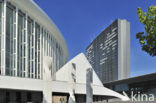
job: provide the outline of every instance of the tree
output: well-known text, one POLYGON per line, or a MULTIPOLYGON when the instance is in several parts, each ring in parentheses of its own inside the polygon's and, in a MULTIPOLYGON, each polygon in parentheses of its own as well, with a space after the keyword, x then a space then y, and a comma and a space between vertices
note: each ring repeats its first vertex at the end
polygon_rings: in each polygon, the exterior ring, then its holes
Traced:
POLYGON ((151 56, 156 56, 156 6, 151 6, 149 7, 147 12, 143 12, 141 8, 140 7, 137 9, 137 13, 139 18, 139 21, 144 25, 145 31, 146 32, 140 32, 136 34, 136 38, 139 39, 140 45, 141 43, 142 50, 146 52, 151 56))

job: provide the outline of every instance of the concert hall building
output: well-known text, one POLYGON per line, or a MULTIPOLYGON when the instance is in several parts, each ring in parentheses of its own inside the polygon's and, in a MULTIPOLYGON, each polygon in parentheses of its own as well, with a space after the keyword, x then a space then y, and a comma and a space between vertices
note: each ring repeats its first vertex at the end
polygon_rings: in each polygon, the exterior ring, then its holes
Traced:
MULTIPOLYGON (((21 103, 42 103, 40 102, 47 103, 56 103, 57 100, 67 101, 71 103, 78 102, 85 102, 86 97, 86 71, 88 68, 92 68, 84 55, 80 54, 74 58, 70 61, 68 61, 68 51, 66 43, 61 33, 54 23, 40 7, 32 0, 0 0, 0 103, 8 103, 12 102, 21 103)), ((101 101, 106 99, 106 97, 116 97, 122 100, 128 100, 128 98, 118 93, 104 87, 102 83, 99 79, 93 70, 93 82, 91 83, 93 88, 93 101, 101 101)))

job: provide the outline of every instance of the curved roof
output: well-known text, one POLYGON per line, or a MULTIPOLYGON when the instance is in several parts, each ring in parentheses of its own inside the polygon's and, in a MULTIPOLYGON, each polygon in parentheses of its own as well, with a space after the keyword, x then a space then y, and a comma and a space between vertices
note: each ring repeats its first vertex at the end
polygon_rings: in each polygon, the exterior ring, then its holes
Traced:
POLYGON ((66 43, 61 33, 54 23, 42 9, 32 0, 7 0, 10 2, 15 5, 19 8, 25 13, 38 23, 47 30, 48 30, 48 31, 58 42, 62 48, 66 58, 66 62, 68 59, 68 51, 66 43))

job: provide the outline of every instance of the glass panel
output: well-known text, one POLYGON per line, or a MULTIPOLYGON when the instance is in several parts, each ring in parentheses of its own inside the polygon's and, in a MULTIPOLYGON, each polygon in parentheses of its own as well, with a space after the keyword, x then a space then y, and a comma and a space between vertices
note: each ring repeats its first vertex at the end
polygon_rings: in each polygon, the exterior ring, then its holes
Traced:
POLYGON ((38 72, 40 68, 38 65, 40 56, 40 47, 39 49, 40 43, 40 27, 37 23, 35 26, 35 77, 38 78, 37 76, 39 73, 38 72))
POLYGON ((8 5, 6 9, 7 10, 6 15, 7 15, 6 18, 6 75, 11 75, 11 72, 13 68, 13 64, 12 66, 13 62, 12 63, 13 59, 12 61, 13 54, 13 47, 12 49, 13 45, 13 25, 14 27, 13 22, 14 19, 13 18, 14 14, 13 9, 11 9, 8 5))
POLYGON ((33 35, 32 36, 33 32, 32 34, 33 30, 32 22, 29 18, 28 20, 28 24, 27 25, 28 29, 27 27, 28 32, 27 36, 28 40, 28 48, 27 46, 28 50, 28 76, 30 79, 31 75, 29 74, 34 73, 30 70, 33 70, 33 66, 31 64, 31 60, 33 60, 33 51, 32 46, 33 46, 31 41, 34 41, 31 39, 33 35))
POLYGON ((23 34, 24 28, 23 24, 24 25, 23 19, 24 19, 22 15, 19 13, 18 16, 18 54, 17 52, 18 58, 18 65, 17 72, 18 76, 22 77, 23 67, 22 68, 23 62, 22 64, 23 60, 22 58, 23 56, 23 52, 22 54, 23 50, 22 51, 23 47, 23 38, 22 40, 24 33, 23 34))

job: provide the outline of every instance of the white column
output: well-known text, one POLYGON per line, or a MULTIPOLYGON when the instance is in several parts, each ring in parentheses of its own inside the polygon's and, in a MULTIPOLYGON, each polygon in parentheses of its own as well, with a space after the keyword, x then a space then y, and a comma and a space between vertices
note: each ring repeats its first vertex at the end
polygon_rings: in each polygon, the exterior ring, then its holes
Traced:
POLYGON ((27 35, 29 35, 29 38, 30 42, 29 40, 30 44, 30 48, 29 46, 30 50, 29 52, 30 54, 30 62, 29 60, 30 65, 29 63, 30 67, 29 66, 30 70, 30 78, 34 78, 32 76, 32 68, 33 70, 32 63, 32 37, 33 35, 32 36, 33 32, 32 26, 33 28, 32 22, 30 26, 31 26, 30 29, 31 27, 30 32, 31 33, 27 35))
MULTIPOLYGON (((2 22, 1 23, 0 26, 1 24, 1 29, 0 27, 1 31, 0 34, 1 32, 0 36, 1 34, 0 43, 0 52, 2 52, 2 25, 3 27, 2 22)), ((2 65, 0 65, 0 76, 2 73, 2 65)), ((2 53, 0 53, 0 64, 3 64, 1 63, 2 59, 1 61, 2 53)), ((3 7, 1 3, 1 9, 3 7)), ((1 16, 1 20, 2 21, 2 18, 1 16)), ((2 13, 2 9, 1 12, 2 13)), ((3 14, 1 14, 1 15, 2 15, 3 14)))
POLYGON ((45 47, 46 41, 46 32, 44 28, 43 35, 43 58, 46 54, 46 45, 45 47))
MULTIPOLYGON (((23 22, 22 27, 22 40, 21 45, 22 43, 22 48, 24 48, 25 44, 24 40, 25 38, 24 39, 25 33, 24 34, 25 30, 25 17, 23 15, 22 22, 23 22)), ((21 51, 22 55, 22 77, 24 77, 25 69, 24 71, 25 67, 24 69, 24 64, 25 62, 24 61, 25 57, 24 52, 26 52, 22 49, 21 51)))
POLYGON ((43 30, 41 26, 40 27, 40 69, 39 67, 40 71, 40 79, 42 79, 42 65, 43 59, 42 61, 43 55, 43 37, 42 39, 43 35, 43 30))
POLYGON ((17 66, 18 66, 17 62, 18 58, 17 57, 18 45, 18 7, 16 7, 16 31, 15 29, 16 37, 16 57, 15 70, 15 76, 17 76, 17 66))
POLYGON ((56 80, 55 72, 54 63, 54 40, 52 36, 52 45, 51 43, 52 47, 52 58, 53 60, 52 65, 53 63, 52 68, 52 73, 53 71, 52 75, 53 73, 52 77, 53 75, 53 80, 56 80))
POLYGON ((25 77, 28 77, 28 61, 29 63, 28 58, 28 17, 26 12, 25 26, 25 38, 26 36, 25 40, 26 38, 25 44, 26 42, 25 47, 25 52, 26 50, 25 54, 25 58, 26 56, 25 61, 25 77))
POLYGON ((51 35, 49 33, 49 41, 50 39, 49 44, 49 53, 50 55, 49 56, 51 57, 51 35))
POLYGON ((49 49, 50 50, 49 46, 50 42, 49 33, 46 34, 48 34, 47 37, 47 49, 48 53, 47 51, 48 55, 49 57, 50 55, 49 49))
POLYGON ((56 40, 54 38, 54 45, 53 43, 54 47, 54 63, 53 66, 54 64, 54 69, 56 73, 56 40))
POLYGON ((44 70, 43 75, 43 80, 44 84, 42 85, 44 85, 43 90, 43 103, 52 103, 52 87, 51 89, 52 82, 51 69, 50 68, 52 65, 52 58, 48 56, 44 56, 43 61, 43 68, 44 68, 43 72, 44 70))
POLYGON ((41 64, 42 64, 41 69, 42 71, 41 72, 42 80, 43 78, 43 58, 45 55, 45 31, 43 27, 42 34, 43 32, 42 37, 42 55, 41 64))
POLYGON ((35 33, 35 36, 37 36, 37 37, 35 37, 35 40, 37 38, 36 42, 35 42, 36 43, 35 46, 37 46, 37 47, 35 47, 35 50, 37 55, 37 57, 34 58, 37 59, 35 65, 36 65, 35 68, 36 68, 36 71, 35 72, 36 72, 36 76, 38 78, 38 33, 39 33, 38 27, 36 26, 36 33, 35 33), (36 67, 37 66, 37 67, 36 67))
POLYGON ((5 68, 6 70, 5 66, 6 68, 5 63, 6 65, 6 5, 7 1, 5 0, 4 0, 3 5, 2 18, 2 39, 1 44, 2 42, 2 49, 1 47, 2 51, 1 61, 2 69, 2 75, 5 75, 6 73, 5 68))
POLYGON ((47 31, 45 31, 45 56, 49 56, 47 54, 47 40, 48 42, 47 37, 47 31))
POLYGON ((93 72, 92 68, 88 68, 86 72, 86 103, 93 103, 93 72))
POLYGON ((31 78, 35 78, 35 21, 33 21, 33 77, 31 78))
POLYGON ((69 89, 68 87, 69 91, 69 99, 68 103, 76 103, 75 96, 75 92, 74 92, 76 88, 76 64, 75 63, 71 63, 69 66, 68 72, 69 74, 69 83, 68 81, 69 85, 69 89))

